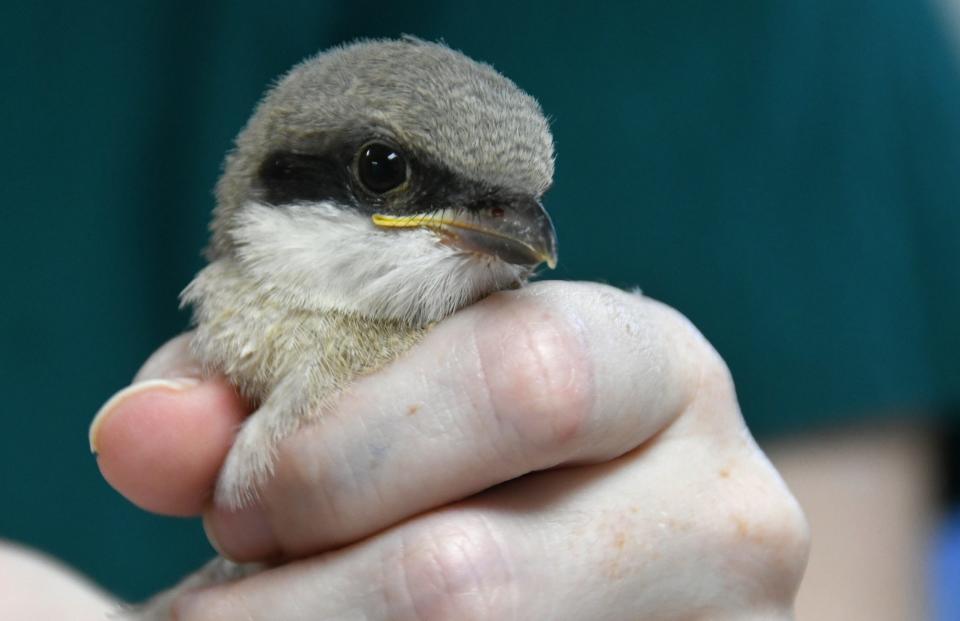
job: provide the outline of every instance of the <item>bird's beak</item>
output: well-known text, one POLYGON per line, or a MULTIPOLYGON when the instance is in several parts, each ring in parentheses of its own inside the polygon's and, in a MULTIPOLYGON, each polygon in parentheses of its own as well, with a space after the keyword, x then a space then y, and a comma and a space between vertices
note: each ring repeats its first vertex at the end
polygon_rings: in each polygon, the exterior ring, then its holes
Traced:
POLYGON ((464 251, 494 256, 508 263, 533 267, 545 262, 551 270, 557 263, 557 241, 554 227, 548 214, 538 200, 531 198, 505 203, 503 207, 489 206, 479 210, 453 209, 444 209, 423 214, 405 215, 374 214, 371 219, 376 226, 384 228, 428 228, 440 234, 445 243, 464 251))

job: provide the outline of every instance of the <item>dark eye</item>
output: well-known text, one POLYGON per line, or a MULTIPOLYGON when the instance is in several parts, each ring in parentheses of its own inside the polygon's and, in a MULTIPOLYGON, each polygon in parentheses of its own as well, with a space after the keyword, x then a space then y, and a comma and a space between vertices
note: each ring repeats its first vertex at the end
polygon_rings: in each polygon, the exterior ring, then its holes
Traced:
POLYGON ((382 194, 398 187, 406 181, 408 172, 406 160, 396 148, 380 143, 370 143, 361 148, 358 159, 357 170, 359 179, 363 186, 369 191, 376 194, 382 194))

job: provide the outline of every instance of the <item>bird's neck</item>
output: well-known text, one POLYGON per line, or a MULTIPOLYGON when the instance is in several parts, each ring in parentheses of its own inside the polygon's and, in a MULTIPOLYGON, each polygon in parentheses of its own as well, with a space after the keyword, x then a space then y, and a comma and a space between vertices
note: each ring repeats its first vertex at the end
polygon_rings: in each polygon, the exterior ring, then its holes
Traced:
POLYGON ((181 295, 182 303, 193 306, 197 331, 194 340, 194 352, 208 370, 224 374, 248 396, 258 401, 283 378, 305 367, 313 369, 334 387, 345 386, 359 375, 373 371, 387 364, 420 340, 427 328, 390 320, 374 318, 332 309, 307 309, 290 304, 290 300, 266 284, 251 279, 230 259, 220 259, 206 266, 181 295))

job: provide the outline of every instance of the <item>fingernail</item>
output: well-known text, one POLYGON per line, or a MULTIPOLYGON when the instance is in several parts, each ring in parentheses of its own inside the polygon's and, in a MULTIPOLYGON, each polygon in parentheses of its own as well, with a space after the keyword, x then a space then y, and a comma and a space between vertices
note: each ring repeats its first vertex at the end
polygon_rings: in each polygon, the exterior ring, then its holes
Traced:
POLYGON ((215 508, 203 515, 203 527, 208 539, 213 547, 221 556, 237 562, 246 562, 254 560, 262 560, 276 555, 278 551, 278 544, 271 525, 263 508, 257 505, 252 505, 236 511, 228 511, 215 508))
POLYGON ((152 390, 164 390, 176 392, 181 392, 199 384, 200 379, 185 377, 170 379, 157 379, 137 382, 116 393, 101 407, 94 417, 90 425, 88 435, 91 453, 97 454, 97 439, 99 431, 105 421, 114 413, 123 402, 135 395, 152 390))
POLYGON ((134 383, 147 380, 171 378, 200 377, 203 375, 200 366, 191 354, 190 345, 192 335, 188 333, 174 338, 152 354, 143 365, 134 379, 134 383))

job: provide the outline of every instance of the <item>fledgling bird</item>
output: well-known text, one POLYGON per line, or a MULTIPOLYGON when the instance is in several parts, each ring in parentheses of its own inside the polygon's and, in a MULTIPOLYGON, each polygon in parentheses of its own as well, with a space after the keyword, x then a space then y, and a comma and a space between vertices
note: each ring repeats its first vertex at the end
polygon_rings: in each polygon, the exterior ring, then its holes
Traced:
MULTIPOLYGON (((553 140, 539 104, 492 68, 438 44, 409 38, 396 41, 363 41, 324 52, 297 65, 268 92, 239 136, 219 180, 208 254, 210 262, 184 290, 181 301, 194 307, 193 353, 209 373, 222 373, 257 407, 243 425, 221 471, 214 501, 234 509, 252 500, 271 473, 277 441, 331 409, 339 393, 356 378, 384 366, 419 341, 432 324, 494 291, 522 285, 541 262, 553 268, 557 259, 556 234, 541 200, 553 179, 553 140)), ((139 621, 167 619, 178 592, 246 576, 263 568, 256 564, 238 565, 219 557, 175 588, 139 607, 125 611, 122 618, 139 621)))
POLYGON ((439 44, 409 38, 358 42, 322 53, 293 68, 266 95, 239 136, 218 183, 208 263, 184 291, 181 302, 193 306, 196 328, 192 350, 207 370, 224 374, 257 408, 242 427, 222 469, 215 502, 234 509, 250 502, 270 474, 278 441, 331 408, 338 394, 356 377, 382 367, 418 341, 432 323, 497 290, 522 285, 541 262, 554 267, 557 254, 554 228, 540 201, 553 179, 553 140, 539 103, 490 67, 439 44))
MULTIPOLYGON (((555 230, 540 200, 553 181, 553 143, 548 124, 537 102, 492 68, 439 44, 409 38, 358 42, 324 52, 297 65, 268 92, 237 139, 217 188, 208 264, 184 290, 181 301, 194 307, 193 353, 209 373, 222 373, 257 407, 241 429, 221 471, 214 501, 232 509, 251 501, 271 473, 277 442, 330 409, 341 391, 355 378, 384 366, 419 341, 432 324, 494 291, 522 285, 541 262, 553 268, 557 259, 555 230)), ((219 557, 174 589, 125 614, 123 618, 139 621, 167 619, 177 592, 248 575, 263 569, 257 564, 238 565, 219 557)))
MULTIPOLYGON (((257 407, 243 425, 221 471, 215 501, 234 509, 251 501, 271 473, 277 441, 331 409, 339 393, 356 378, 384 366, 419 341, 432 324, 494 291, 522 285, 541 262, 553 268, 557 259, 556 233, 540 200, 553 180, 553 140, 539 104, 492 68, 438 44, 409 38, 396 41, 364 41, 326 51, 297 65, 268 92, 239 136, 218 183, 208 264, 183 292, 182 302, 194 308, 193 352, 209 373, 222 373, 257 407)), ((174 589, 123 615, 137 621, 167 619, 178 592, 245 576, 263 569, 257 564, 238 565, 219 557, 174 589)))

